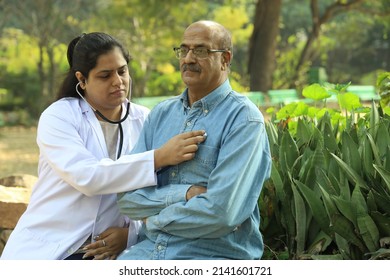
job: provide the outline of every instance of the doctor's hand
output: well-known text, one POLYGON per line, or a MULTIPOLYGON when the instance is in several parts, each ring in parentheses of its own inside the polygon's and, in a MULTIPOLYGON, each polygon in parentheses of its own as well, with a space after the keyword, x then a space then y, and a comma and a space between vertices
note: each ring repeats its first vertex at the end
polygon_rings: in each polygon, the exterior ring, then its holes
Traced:
POLYGON ((158 149, 156 149, 154 154, 155 160, 155 170, 165 166, 174 165, 193 159, 198 148, 198 144, 202 142, 206 139, 206 134, 204 130, 199 130, 197 131, 191 131, 176 135, 166 142, 163 146, 158 149))
POLYGON ((115 227, 111 227, 104 231, 99 236, 95 237, 95 242, 92 243, 84 247, 86 252, 83 257, 84 258, 93 256, 95 260, 99 260, 108 259, 113 260, 127 247, 128 235, 128 228, 115 227))

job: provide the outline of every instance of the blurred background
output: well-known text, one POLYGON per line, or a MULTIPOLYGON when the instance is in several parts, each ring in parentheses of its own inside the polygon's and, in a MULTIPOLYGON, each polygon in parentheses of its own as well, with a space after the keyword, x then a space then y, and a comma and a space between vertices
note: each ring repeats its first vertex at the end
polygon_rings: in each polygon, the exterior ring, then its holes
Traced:
POLYGON ((175 57, 172 48, 180 44, 183 31, 193 21, 204 19, 214 20, 226 26, 233 33, 234 51, 231 79, 234 88, 240 92, 259 92, 266 97, 270 90, 295 89, 299 93, 304 86, 316 82, 324 82, 359 85, 374 85, 378 73, 390 70, 390 0, 221 0, 217 1, 135 0, 0 0, 0 126, 17 125, 34 126, 40 114, 55 98, 59 84, 67 71, 66 50, 69 40, 84 32, 101 31, 109 33, 120 39, 129 50, 133 59, 130 65, 133 82, 133 101, 141 100, 145 97, 161 97, 179 94, 184 89, 178 69, 178 61, 175 57))
POLYGON ((180 44, 184 29, 192 22, 203 19, 214 20, 224 25, 233 33, 234 55, 230 77, 233 87, 238 91, 248 95, 265 114, 266 107, 299 99, 302 88, 313 83, 351 84, 359 87, 361 98, 365 93, 368 99, 373 97, 377 74, 390 70, 390 0, 207 0, 182 1, 172 0, 159 1, 152 0, 0 0, 0 177, 16 173, 37 174, 38 149, 35 142, 37 121, 41 113, 55 98, 59 86, 68 68, 66 49, 70 40, 84 32, 103 31, 115 36, 125 44, 133 58, 130 64, 130 71, 133 81, 132 101, 151 108, 158 102, 169 96, 180 94, 184 87, 172 48, 180 44))

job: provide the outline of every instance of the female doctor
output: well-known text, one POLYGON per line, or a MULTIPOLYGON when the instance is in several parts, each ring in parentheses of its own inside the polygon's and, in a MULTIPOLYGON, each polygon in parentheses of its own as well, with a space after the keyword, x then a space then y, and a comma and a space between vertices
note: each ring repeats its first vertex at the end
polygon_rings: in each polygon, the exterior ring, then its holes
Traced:
POLYGON ((129 55, 123 46, 114 38, 107 34, 95 32, 79 36, 70 42, 67 53, 70 69, 61 86, 57 101, 50 105, 42 114, 39 121, 37 133, 37 141, 40 151, 38 169, 38 181, 33 188, 29 204, 7 242, 1 257, 3 259, 115 259, 119 253, 136 242, 140 222, 131 220, 119 213, 116 194, 156 184, 155 170, 168 165, 174 165, 193 158, 199 142, 204 140, 203 131, 195 131, 175 136, 159 149, 139 154, 128 155, 136 142, 148 112, 147 108, 129 102, 127 98, 131 87, 131 80, 128 69, 129 55))

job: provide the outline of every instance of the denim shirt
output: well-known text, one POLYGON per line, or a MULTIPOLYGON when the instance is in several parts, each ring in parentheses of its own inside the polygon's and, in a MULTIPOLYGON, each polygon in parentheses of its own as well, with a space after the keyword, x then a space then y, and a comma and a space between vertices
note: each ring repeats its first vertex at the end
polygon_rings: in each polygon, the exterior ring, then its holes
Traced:
POLYGON ((132 152, 137 153, 158 148, 175 135, 183 132, 195 130, 204 130, 208 133, 206 140, 200 144, 194 159, 175 166, 164 168, 158 172, 158 185, 129 192, 119 197, 118 201, 121 212, 133 219, 140 219, 148 217, 139 234, 138 243, 124 252, 118 259, 260 259, 263 252, 263 240, 259 230, 260 222, 259 208, 257 203, 264 181, 270 177, 271 161, 270 150, 263 117, 259 109, 246 97, 233 91, 227 79, 222 85, 190 107, 186 89, 181 95, 162 102, 152 110, 145 123, 137 144, 132 152), (207 192, 186 201, 186 192, 191 185, 206 186, 207 192))

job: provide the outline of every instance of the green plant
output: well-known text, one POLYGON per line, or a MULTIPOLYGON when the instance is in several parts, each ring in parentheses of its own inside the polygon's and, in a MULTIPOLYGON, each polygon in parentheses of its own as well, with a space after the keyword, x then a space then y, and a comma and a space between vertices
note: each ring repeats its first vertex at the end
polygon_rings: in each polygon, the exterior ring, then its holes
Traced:
POLYGON ((384 72, 379 75, 376 82, 376 86, 378 89, 379 94, 381 98, 380 103, 382 108, 384 108, 385 112, 390 115, 390 72, 384 72))
MULTIPOLYGON (((262 218, 261 228, 268 250, 264 255, 268 258, 280 256, 269 252, 288 252, 288 259, 378 259, 390 257, 390 249, 386 248, 390 234, 390 116, 372 101, 371 108, 362 107, 353 95, 345 93, 346 86, 336 86, 331 89, 337 96, 339 110, 309 105, 301 101, 281 108, 267 124, 267 130, 269 137, 273 159, 271 178, 265 185, 259 200, 262 218)), ((319 101, 330 96, 328 86, 311 85, 303 91, 303 95, 319 101)))

